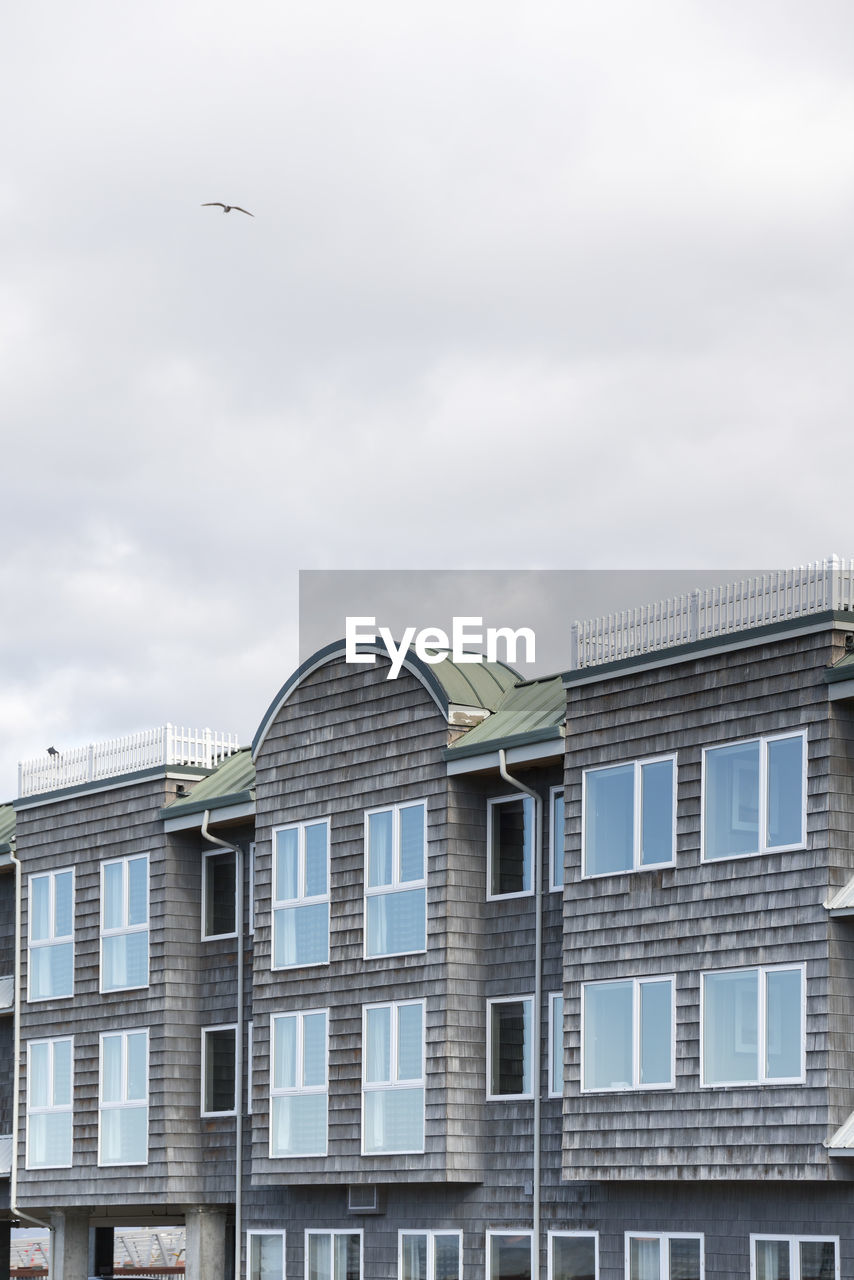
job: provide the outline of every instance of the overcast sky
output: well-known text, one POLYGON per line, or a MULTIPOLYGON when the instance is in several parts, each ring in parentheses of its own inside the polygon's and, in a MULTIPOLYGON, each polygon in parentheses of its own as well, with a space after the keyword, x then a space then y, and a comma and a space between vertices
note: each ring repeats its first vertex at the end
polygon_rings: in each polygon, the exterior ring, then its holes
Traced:
POLYGON ((13 796, 16 758, 171 720, 237 729, 247 741, 296 660, 298 569, 776 568, 854 550, 850 529, 854 204, 854 9, 849 0, 562 0, 558 3, 394 0, 214 3, 29 0, 5 13, 0 69, 3 162, 0 171, 0 418, 3 434, 3 622, 0 628, 0 799, 13 796), (241 204, 256 217, 199 207, 211 199, 241 204))

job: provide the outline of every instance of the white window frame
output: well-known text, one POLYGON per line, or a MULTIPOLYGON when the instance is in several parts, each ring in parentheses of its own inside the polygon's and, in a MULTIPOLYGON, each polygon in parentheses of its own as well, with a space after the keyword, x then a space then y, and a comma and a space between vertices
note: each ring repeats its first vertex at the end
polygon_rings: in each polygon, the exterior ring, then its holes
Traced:
POLYGON ((835 1250, 835 1263, 834 1280, 840 1280, 840 1237, 836 1235, 792 1235, 765 1232, 750 1234, 750 1280, 756 1280, 756 1243, 766 1241, 779 1243, 786 1241, 789 1245, 790 1273, 791 1280, 800 1280, 800 1252, 797 1246, 801 1243, 833 1243, 835 1250))
POLYGON ((532 1280, 536 1273, 534 1262, 534 1232, 528 1229, 521 1229, 503 1228, 501 1229, 487 1229, 485 1233, 485 1253, 486 1257, 485 1266, 485 1275, 488 1279, 492 1274, 492 1242, 494 1237, 527 1237, 529 1241, 532 1280))
POLYGON ((235 1116, 237 1111, 237 1097, 239 1088, 237 1077, 237 1036, 238 1028, 236 1023, 230 1024, 219 1024, 201 1027, 201 1066, 200 1115, 204 1118, 211 1118, 235 1116), (207 1039, 208 1034, 216 1031, 234 1031, 234 1106, 229 1110, 220 1111, 206 1110, 205 1105, 206 1077, 207 1039))
POLYGON ((426 1042, 427 1038, 426 999, 420 998, 395 1002, 385 1001, 362 1006, 362 1047, 361 1136, 361 1155, 373 1158, 389 1155, 424 1154, 426 1147, 426 1042), (368 1092, 412 1091, 418 1088, 422 1090, 424 1111, 422 1130, 424 1136, 421 1148, 383 1152, 377 1151, 365 1152, 365 1099, 368 1092), (402 1081, 396 1079, 399 1066, 399 1008, 419 1005, 422 1010, 421 1076, 419 1080, 409 1079, 402 1081), (368 1082, 366 1078, 368 1067, 367 1038, 367 1011, 390 1008, 389 1080, 368 1082))
MULTIPOLYGON (((340 1236, 359 1236, 359 1280, 364 1280, 364 1252, 363 1229, 359 1228, 346 1229, 348 1228, 329 1229, 313 1228, 305 1229, 304 1256, 305 1280, 310 1280, 309 1265, 309 1237, 313 1235, 328 1236, 332 1238, 340 1236)), ((334 1280, 334 1263, 333 1265, 333 1274, 323 1280, 334 1280)))
POLYGON ((674 1090, 676 1083, 676 974, 661 974, 638 977, 619 977, 582 983, 581 990, 580 1090, 586 1094, 653 1092, 674 1090), (585 1081, 586 993, 587 989, 604 985, 624 984, 632 982, 632 1084, 613 1086, 588 1086, 585 1081), (670 1082, 664 1083, 640 1084, 641 1006, 641 986, 669 981, 671 988, 671 1034, 670 1057, 670 1082))
MULTIPOLYGON (((663 1243, 676 1239, 687 1239, 700 1240, 700 1280, 704 1280, 705 1274, 705 1240, 704 1233, 692 1232, 677 1232, 627 1231, 624 1236, 625 1242, 625 1274, 626 1280, 630 1280, 631 1276, 630 1265, 630 1243, 632 1239, 646 1240, 651 1239, 656 1239, 663 1243)), ((670 1280, 669 1250, 660 1249, 660 1280, 670 1280)))
POLYGON ((563 796, 565 804, 565 787, 561 785, 551 787, 549 793, 549 882, 550 892, 563 892, 564 888, 565 867, 564 828, 557 832, 554 818, 557 796, 563 796), (556 872, 559 864, 561 872, 561 882, 556 882, 556 872), (560 835, 559 841, 555 838, 560 835))
POLYGON ((457 1238, 459 1243, 459 1268, 456 1280, 462 1280, 463 1258, 463 1234, 461 1230, 450 1229, 400 1228, 398 1232, 398 1257, 397 1280, 402 1280, 403 1274, 403 1236, 425 1236, 427 1240, 427 1273, 426 1280, 435 1280, 435 1236, 453 1236, 457 1238))
MULTIPOLYGON (((555 1023, 555 1001, 559 999, 563 1002, 563 991, 548 993, 548 1098, 561 1098, 563 1094, 563 1078, 560 1082, 561 1089, 555 1089, 554 1068, 555 1033, 557 1029, 555 1023)), ((563 1044, 563 1018, 561 1018, 560 1033, 561 1048, 563 1044)), ((561 1052, 561 1062, 564 1056, 561 1052)))
POLYGON ((28 876, 28 953, 27 976, 27 1003, 40 1003, 47 1000, 72 999, 74 995, 76 954, 75 940, 76 870, 73 865, 44 872, 33 873, 28 876), (70 942, 72 950, 71 975, 71 992, 67 995, 32 996, 30 991, 32 967, 30 957, 33 950, 64 944, 70 942), (34 880, 49 878, 49 913, 50 935, 47 939, 32 940, 32 884, 34 880), (71 935, 55 935, 55 877, 71 872, 71 935))
MULTIPOLYGON (((536 1063, 533 1041, 535 1025, 535 1011, 534 996, 531 992, 515 995, 487 998, 486 1072, 486 1100, 503 1102, 534 1099, 537 1083, 534 1079, 536 1063), (526 1093, 515 1094, 491 1093, 492 1040, 492 1006, 504 1003, 524 1003, 529 1002, 531 1013, 531 1036, 529 1073, 531 1080, 531 1090, 526 1093)), ((518 1234, 513 1232, 508 1234, 518 1234)))
POLYGON ((273 829, 272 840, 273 859, 271 870, 271 913, 272 930, 270 955, 271 971, 278 972, 329 965, 331 949, 331 916, 330 893, 331 858, 331 818, 326 816, 295 823, 284 824, 273 829), (307 906, 317 906, 327 904, 327 959, 323 961, 298 961, 293 964, 275 965, 276 912, 281 909, 296 909, 307 906), (296 830, 298 834, 297 898, 281 899, 275 896, 277 892, 277 865, 276 842, 278 832, 296 830), (306 871, 306 828, 321 825, 326 825, 326 893, 321 895, 305 895, 306 871))
POLYGON ((594 879, 659 870, 676 865, 677 800, 678 792, 678 774, 677 753, 664 753, 652 756, 612 762, 608 764, 584 769, 582 775, 582 802, 581 829, 582 879, 594 879), (633 766, 634 770, 633 791, 633 833, 632 866, 623 869, 600 872, 588 872, 586 843, 587 827, 587 802, 588 775, 633 766), (672 765, 673 786, 672 799, 671 858, 667 861, 652 863, 642 863, 642 767, 670 761, 672 765))
POLYGON ((294 1160, 309 1159, 326 1156, 328 1151, 328 1140, 329 1118, 328 1114, 330 1009, 321 1007, 276 1013, 270 1015, 269 1044, 270 1065, 269 1138, 268 1144, 269 1158, 275 1160, 294 1160), (277 1097, 316 1095, 327 1095, 327 1120, 323 1148, 315 1152, 273 1153, 273 1099, 277 1097), (296 1018, 296 1047, 295 1058, 297 1070, 296 1077, 298 1082, 295 1086, 278 1088, 274 1086, 275 1072, 274 1056, 275 1050, 275 1020, 287 1018, 296 1018), (303 1083, 305 1071, 304 1042, 304 1018, 309 1015, 316 1015, 322 1013, 325 1017, 324 1085, 307 1085, 303 1083))
POLYGON ((232 853, 235 861, 235 891, 234 912, 235 926, 237 922, 238 889, 237 878, 240 865, 238 854, 236 848, 217 848, 203 851, 202 859, 201 908, 201 941, 208 941, 221 939, 236 938, 238 934, 237 928, 230 932, 215 934, 209 934, 205 933, 206 923, 206 911, 208 874, 207 869, 209 859, 232 853))
POLYGON ((253 1064, 254 1038, 254 1020, 247 1021, 247 1057, 246 1068, 247 1084, 247 1104, 246 1111, 247 1115, 253 1115, 253 1085, 254 1081, 253 1064))
POLYGON ((807 841, 806 819, 807 801, 808 746, 807 730, 780 731, 779 732, 719 743, 703 748, 701 765, 700 842, 700 861, 713 865, 733 860, 805 849, 807 841), (758 829, 758 848, 750 852, 728 854, 720 857, 706 858, 706 837, 707 759, 708 754, 725 748, 750 745, 756 741, 760 747, 758 797, 759 824, 758 829), (801 817, 801 839, 793 844, 768 846, 767 841, 768 774, 768 743, 798 737, 802 738, 801 817))
POLYGON ((541 851, 536 848, 536 831, 537 827, 533 797, 517 791, 512 793, 487 799, 487 832, 486 901, 505 901, 513 899, 534 896, 536 881, 536 859, 541 856, 541 851), (515 802, 524 804, 525 800, 532 801, 533 815, 531 842, 531 867, 530 872, 531 888, 510 893, 496 894, 492 892, 493 866, 493 837, 494 809, 499 805, 515 802))
POLYGON ((73 1120, 74 1098, 74 1036, 61 1036, 53 1038, 41 1037, 27 1042, 27 1074, 26 1115, 27 1121, 25 1155, 25 1168, 39 1171, 58 1168, 71 1168, 73 1164, 73 1120), (31 1106, 30 1095, 31 1074, 30 1063, 30 1048, 43 1044, 49 1045, 49 1095, 53 1097, 54 1087, 54 1068, 55 1046, 60 1043, 69 1043, 71 1055, 71 1101, 67 1104, 52 1104, 41 1107, 31 1106), (53 1165, 39 1164, 33 1165, 30 1160, 30 1117, 36 1115, 53 1115, 66 1112, 72 1115, 72 1131, 70 1157, 67 1163, 53 1165))
POLYGON ((363 925, 363 958, 367 960, 378 960, 401 955, 427 954, 427 887, 428 865, 428 804, 426 798, 375 807, 364 812, 364 878, 363 925), (413 891, 423 887, 425 894, 425 947, 398 952, 383 952, 375 954, 368 954, 367 898, 403 892, 413 891), (423 807, 424 820, 423 875, 421 879, 404 881, 400 879, 401 847, 400 842, 400 812, 406 808, 423 807), (392 812, 392 882, 387 885, 368 887, 368 877, 370 845, 369 840, 369 820, 371 816, 386 812, 392 812))
POLYGON ((594 1276, 598 1280, 599 1272, 599 1230, 548 1230, 547 1235, 547 1280, 553 1280, 553 1238, 577 1238, 594 1239, 594 1255, 595 1263, 594 1276))
POLYGON ((101 1032, 99 1036, 98 1077, 98 1150, 97 1157, 98 1167, 112 1168, 139 1167, 147 1166, 149 1162, 150 1130, 150 1030, 144 1026, 113 1031, 101 1032), (123 1092, 127 1092, 127 1039, 131 1034, 145 1034, 146 1058, 146 1094, 144 1100, 136 1099, 110 1103, 103 1103, 103 1043, 106 1037, 120 1036, 122 1040, 121 1060, 122 1066, 123 1092), (101 1120, 103 1112, 108 1110, 140 1108, 145 1107, 147 1113, 146 1136, 146 1159, 137 1161, 103 1162, 101 1148, 102 1126, 101 1120))
POLYGON ((256 841, 251 841, 249 845, 249 855, 248 860, 249 866, 248 889, 248 934, 254 937, 255 929, 255 875, 256 853, 256 841))
POLYGON ((282 1272, 279 1280, 285 1280, 286 1274, 286 1231, 282 1229, 272 1229, 257 1228, 246 1230, 245 1259, 245 1273, 248 1280, 251 1275, 251 1241, 254 1236, 273 1236, 280 1237, 282 1242, 282 1272))
POLYGON ((699 1042, 700 1064, 700 1089, 729 1089, 772 1086, 806 1083, 806 964, 801 962, 771 965, 755 965, 726 969, 704 970, 700 976, 700 1031, 699 1042), (719 1082, 709 1083, 705 1082, 705 980, 707 976, 754 972, 758 973, 757 1038, 757 1054, 758 1078, 745 1081, 719 1082), (801 1071, 797 1077, 768 1077, 763 1074, 767 1047, 767 973, 797 970, 801 975, 801 1034, 800 1055, 801 1071))
POLYGON ((147 989, 150 983, 150 855, 147 853, 110 859, 100 862, 100 907, 99 970, 99 990, 101 994, 110 994, 116 992, 147 989), (108 929, 104 926, 105 896, 104 886, 106 866, 123 865, 122 895, 123 901, 123 916, 126 921, 129 915, 129 863, 143 858, 146 862, 146 922, 141 925, 124 925, 108 929), (146 983, 125 986, 104 988, 103 982, 104 976, 103 943, 105 938, 124 936, 143 932, 149 935, 149 944, 147 948, 146 983))

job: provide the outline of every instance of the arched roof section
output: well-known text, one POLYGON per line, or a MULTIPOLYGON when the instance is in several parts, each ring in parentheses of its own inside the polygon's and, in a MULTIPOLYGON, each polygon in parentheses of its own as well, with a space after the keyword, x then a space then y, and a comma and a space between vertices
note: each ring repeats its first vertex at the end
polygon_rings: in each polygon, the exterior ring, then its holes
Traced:
MULTIPOLYGON (((446 653, 435 665, 425 662, 409 649, 401 665, 420 681, 446 719, 451 705, 459 705, 481 708, 489 713, 495 711, 506 693, 522 679, 513 668, 501 662, 457 663, 446 653)), ((308 658, 287 680, 268 707, 252 743, 252 760, 256 758, 273 722, 293 692, 314 671, 345 656, 345 640, 341 639, 319 650, 308 658)), ((358 644, 359 651, 388 659, 387 649, 381 644, 358 644)))

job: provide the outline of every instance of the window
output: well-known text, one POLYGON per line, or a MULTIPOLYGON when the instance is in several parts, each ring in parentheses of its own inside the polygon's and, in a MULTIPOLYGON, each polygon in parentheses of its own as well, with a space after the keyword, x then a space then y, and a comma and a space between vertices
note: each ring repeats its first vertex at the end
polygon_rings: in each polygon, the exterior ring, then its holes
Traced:
POLYGON ((362 1264, 362 1231, 336 1231, 324 1232, 308 1230, 306 1234, 306 1280, 361 1280, 362 1264))
POLYGON ((425 1099, 424 1078, 424 1001, 413 1001, 394 1004, 366 1006, 363 1011, 363 1154, 424 1152, 425 1099))
POLYGON ((426 950, 426 806, 424 801, 372 811, 366 814, 365 941, 365 957, 371 957, 411 953, 426 950))
POLYGON ((69 1038, 29 1042, 27 1052, 27 1106, 26 1167, 30 1169, 71 1167, 72 1163, 72 1141, 73 1039, 69 1038))
POLYGON ((805 1075, 804 1034, 805 973, 802 965, 721 971, 702 974, 702 1085, 731 1085, 802 1081, 805 1075))
POLYGON ((323 820, 279 829, 274 832, 274 880, 272 968, 276 969, 329 963, 329 821, 323 820))
POLYGON ((460 1280, 461 1272, 462 1237, 461 1232, 423 1231, 399 1231, 399 1259, 398 1280, 460 1280))
POLYGON ((564 823, 565 813, 563 788, 552 788, 550 794, 550 890, 555 891, 561 890, 564 885, 564 823))
POLYGON ((32 1001, 71 996, 73 992, 73 932, 74 870, 70 869, 29 876, 29 904, 28 999, 32 1001))
POLYGON ((487 1049, 488 1099, 511 1098, 529 1098, 533 1096, 533 1019, 534 1007, 533 996, 494 999, 487 1002, 487 1049))
POLYGON ((839 1237, 826 1238, 807 1236, 773 1236, 751 1235, 751 1280, 839 1280, 839 1237))
POLYGON ((149 980, 149 888, 148 855, 143 855, 101 863, 101 992, 147 987, 149 980))
POLYGON ((247 1114, 251 1116, 253 1113, 253 1089, 254 1083, 253 1062, 254 1040, 254 1022, 251 1020, 247 1022, 247 1059, 246 1064, 247 1086, 247 1114))
POLYGON ((202 939, 236 936, 236 901, 237 895, 236 872, 236 854, 234 850, 204 853, 202 867, 202 939))
POLYGON ((148 1034, 147 1029, 114 1033, 101 1033, 100 1041, 99 1165, 146 1164, 148 1159, 148 1034))
POLYGON ((202 1082, 201 1115, 207 1116, 236 1114, 236 1027, 231 1025, 202 1028, 201 1070, 202 1082))
POLYGON ((574 1232, 548 1232, 548 1280, 598 1280, 598 1233, 594 1232, 583 1233, 574 1232))
POLYGON ((271 1036, 272 1042, 270 1155, 274 1157, 325 1155, 327 1150, 328 1060, 328 1010, 314 1010, 274 1016, 271 1020, 271 1036))
POLYGON ((704 1272, 703 1236, 699 1235, 653 1233, 635 1234, 626 1233, 626 1280, 703 1280, 704 1272))
POLYGON ((587 770, 583 774, 583 876, 599 876, 672 864, 675 860, 675 820, 676 760, 671 756, 587 770))
POLYGON ((247 1234, 247 1260, 248 1280, 285 1280, 285 1243, 286 1233, 282 1231, 271 1231, 249 1230, 247 1234))
POLYGON ((563 1092, 563 998, 562 993, 550 993, 549 998, 549 1077, 548 1088, 549 1096, 554 1097, 562 1096, 563 1092))
POLYGON ((488 889, 487 898, 514 897, 533 893, 533 845, 535 824, 533 799, 528 796, 516 796, 489 800, 487 805, 488 889))
POLYGON ((532 1243, 533 1233, 528 1231, 510 1232, 495 1232, 487 1230, 486 1235, 486 1280, 531 1280, 532 1270, 532 1243))
POLYGON ((674 1083, 674 980, 671 976, 590 983, 582 985, 582 1091, 619 1090, 672 1087, 674 1083))
POLYGON ((703 754, 703 823, 702 856, 706 861, 802 847, 806 842, 805 807, 806 734, 800 733, 761 738, 705 750, 703 754))

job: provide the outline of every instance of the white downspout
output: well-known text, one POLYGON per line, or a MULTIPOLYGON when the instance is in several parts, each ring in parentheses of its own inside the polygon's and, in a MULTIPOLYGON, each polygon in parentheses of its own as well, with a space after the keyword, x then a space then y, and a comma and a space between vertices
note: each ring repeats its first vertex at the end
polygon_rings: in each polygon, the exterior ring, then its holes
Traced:
POLYGON ((244 1023, 244 940, 243 917, 243 884, 244 866, 243 849, 237 841, 230 843, 212 835, 208 830, 210 811, 205 810, 201 827, 202 837, 209 842, 235 852, 237 949, 237 1007, 235 1081, 236 1102, 235 1205, 234 1278, 240 1280, 241 1275, 242 1225, 242 1152, 243 1130, 243 1045, 244 1023))
POLYGON ((533 1043, 534 1050, 533 1075, 534 1084, 533 1113, 533 1193, 532 1224, 534 1235, 534 1247, 532 1253, 532 1280, 539 1280, 541 1209, 540 1201, 541 1173, 541 1110, 542 1032, 542 838, 543 829, 542 802, 540 795, 507 772, 505 751, 502 747, 498 753, 500 774, 505 781, 533 799, 535 819, 534 828, 535 949, 534 1010, 533 1043))
POLYGON ((50 1223, 38 1219, 20 1209, 17 1204, 18 1145, 19 1138, 20 1046, 20 999, 22 910, 21 903, 21 865, 16 855, 14 836, 10 841, 10 857, 15 869, 15 906, 13 1004, 13 1083, 12 1106, 12 1143, 10 1177, 10 1214, 14 1217, 30 1222, 50 1232, 49 1265, 48 1280, 54 1275, 54 1230, 50 1223))

